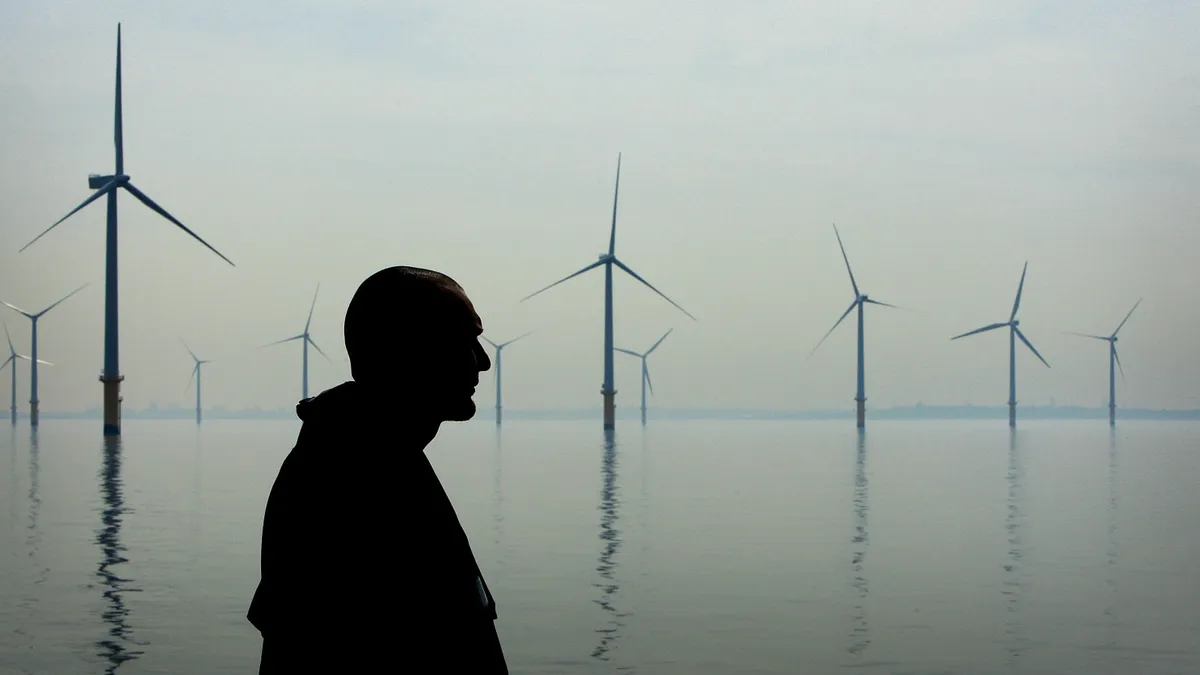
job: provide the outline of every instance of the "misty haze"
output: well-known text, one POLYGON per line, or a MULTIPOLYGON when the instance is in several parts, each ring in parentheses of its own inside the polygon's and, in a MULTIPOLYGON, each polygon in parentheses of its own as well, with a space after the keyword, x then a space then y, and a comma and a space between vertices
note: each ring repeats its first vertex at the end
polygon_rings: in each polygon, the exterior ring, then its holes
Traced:
MULTIPOLYGON (((480 375, 472 421, 445 424, 426 452, 449 494, 497 604, 496 628, 512 673, 790 673, 854 669, 867 673, 1179 673, 1200 671, 1199 499, 1200 329, 1196 185, 1200 183, 1200 5, 1058 2, 651 4, 261 2, 229 7, 113 0, 84 5, 20 0, 0 7, 2 208, 0 239, 1 382, 10 434, 0 434, 0 509, 0 672, 254 672, 262 640, 245 615, 259 575, 259 542, 268 492, 301 427, 295 405, 352 378, 342 327, 351 296, 368 275, 395 264, 438 269, 461 283, 482 320, 490 370, 480 375)), ((313 565, 343 552, 335 536, 312 541, 313 565)), ((352 467, 358 448, 329 458, 352 467)))

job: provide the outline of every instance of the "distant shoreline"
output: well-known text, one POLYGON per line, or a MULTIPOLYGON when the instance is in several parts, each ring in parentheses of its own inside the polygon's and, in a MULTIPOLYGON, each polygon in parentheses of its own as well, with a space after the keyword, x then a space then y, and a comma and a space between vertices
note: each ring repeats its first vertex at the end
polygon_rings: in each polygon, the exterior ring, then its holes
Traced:
MULTIPOLYGON (((685 408, 680 409, 658 408, 648 410, 651 418, 661 420, 836 420, 854 419, 854 410, 822 410, 809 411, 787 410, 685 408)), ((1009 411, 1003 406, 950 406, 919 405, 868 410, 868 420, 981 420, 1006 419, 1009 411)), ((1029 420, 1077 420, 1108 419, 1107 407, 1041 406, 1023 406, 1018 408, 1018 418, 1029 420)), ((523 410, 505 408, 504 415, 505 420, 538 421, 585 421, 602 419, 600 409, 523 410)), ((202 417, 211 420, 297 420, 293 407, 274 410, 256 409, 237 411, 219 409, 205 410, 202 417)), ((1200 420, 1200 410, 1190 409, 1183 410, 1118 408, 1118 419, 1132 420, 1187 421, 1200 420)), ((172 407, 122 411, 123 419, 195 419, 195 410, 172 407)), ((100 420, 103 413, 98 409, 76 412, 41 411, 42 419, 77 419, 100 420)), ((640 408, 634 407, 617 408, 617 419, 640 420, 640 408)), ((474 421, 494 421, 494 408, 481 407, 474 421)), ((28 414, 21 413, 18 419, 28 419, 28 414)))

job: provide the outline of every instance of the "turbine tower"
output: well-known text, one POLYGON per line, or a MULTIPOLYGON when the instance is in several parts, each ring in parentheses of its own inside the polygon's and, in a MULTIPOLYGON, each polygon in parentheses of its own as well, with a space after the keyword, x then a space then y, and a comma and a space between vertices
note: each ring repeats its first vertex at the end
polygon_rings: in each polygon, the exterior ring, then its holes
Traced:
POLYGON ((32 327, 31 348, 31 376, 30 425, 35 428, 39 425, 38 376, 37 364, 42 363, 38 358, 38 320, 62 302, 90 284, 84 284, 54 303, 39 312, 33 313, 27 312, 7 302, 2 303, 31 320, 32 327))
POLYGON ((1109 369, 1110 379, 1109 418, 1110 426, 1115 426, 1115 411, 1116 407, 1115 388, 1115 377, 1114 366, 1120 369, 1123 381, 1125 378, 1116 347, 1118 333, 1128 320, 1141 301, 1140 298, 1117 328, 1112 335, 1106 337, 1079 333, 1072 333, 1075 335, 1109 342, 1109 369))
POLYGON ((844 313, 818 343, 809 355, 810 358, 825 340, 852 311, 857 307, 857 369, 856 412, 857 428, 861 429, 865 428, 865 399, 864 348, 864 305, 869 303, 894 308, 897 306, 871 299, 868 295, 860 292, 853 275, 849 261, 835 224, 834 229, 847 269, 854 293, 855 299, 844 313))
POLYGON ((647 364, 647 358, 663 341, 673 330, 673 328, 669 330, 644 353, 638 353, 631 350, 620 348, 616 348, 616 350, 639 358, 641 359, 641 421, 644 427, 647 420, 647 401, 646 396, 647 386, 649 386, 651 394, 653 394, 653 388, 647 364))
POLYGON ((201 365, 211 363, 211 360, 199 360, 185 343, 183 343, 185 348, 192 357, 195 363, 194 367, 188 381, 188 387, 194 377, 196 384, 196 423, 200 425, 202 417, 201 394, 201 365))
POLYGON ((695 321, 697 319, 623 263, 615 256, 615 233, 619 187, 621 157, 619 153, 618 157, 612 219, 608 252, 600 255, 597 261, 558 281, 522 299, 523 302, 557 285, 597 267, 604 266, 605 270, 604 366, 604 378, 601 391, 603 399, 604 413, 604 430, 611 430, 615 428, 615 388, 613 372, 613 295, 612 282, 614 265, 618 267, 665 299, 695 321))
POLYGON ((1016 318, 1022 294, 1024 280, 1028 264, 1026 261, 1023 271, 1010 318, 1007 322, 993 324, 952 337, 952 340, 1000 328, 1006 327, 1010 328, 1009 399, 1009 427, 1016 427, 1016 404, 1015 342, 1018 337, 1047 368, 1049 365, 1018 327, 1020 322, 1016 318))
POLYGON ((302 399, 308 399, 308 345, 310 344, 323 356, 332 363, 332 361, 311 338, 309 331, 320 284, 318 283, 303 332, 297 335, 274 342, 263 346, 263 348, 296 340, 301 340, 303 344, 302 387, 302 399))
POLYGON ((231 261, 133 185, 124 170, 121 74, 121 32, 118 23, 117 40, 114 118, 115 172, 111 175, 89 175, 88 184, 95 191, 85 200, 23 247, 22 252, 55 227, 102 196, 107 196, 104 364, 100 380, 104 386, 103 404, 104 408, 103 435, 108 436, 120 436, 120 383, 124 379, 119 370, 118 309, 118 236, 117 197, 119 190, 124 190, 146 206, 181 229, 231 265, 231 261))
MULTIPOLYGON (((17 353, 11 339, 6 323, 5 322, 4 327, 10 351, 10 356, 0 366, 0 371, 11 364, 11 424, 15 426, 17 423, 17 415, 18 411, 17 400, 17 372, 16 361, 20 359, 26 360, 30 360, 30 357, 17 353)), ((37 362, 46 365, 54 365, 45 361, 40 360, 37 362)))
POLYGON ((503 348, 532 333, 532 330, 522 335, 502 343, 497 344, 486 337, 482 338, 495 349, 494 367, 494 376, 496 384, 495 406, 496 410, 496 425, 500 427, 502 419, 502 400, 501 377, 501 360, 503 348))

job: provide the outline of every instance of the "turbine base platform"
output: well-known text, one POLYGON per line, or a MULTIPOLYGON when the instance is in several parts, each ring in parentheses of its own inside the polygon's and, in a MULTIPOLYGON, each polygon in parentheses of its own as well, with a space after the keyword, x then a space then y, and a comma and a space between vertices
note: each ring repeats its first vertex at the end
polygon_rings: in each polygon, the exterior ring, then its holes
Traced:
POLYGON ((615 391, 609 392, 602 391, 603 400, 604 422, 604 429, 611 430, 615 428, 615 391))
POLYGON ((106 376, 102 374, 99 379, 104 385, 103 397, 104 401, 103 421, 103 436, 120 436, 120 410, 122 399, 120 393, 120 383, 125 379, 122 375, 106 376))

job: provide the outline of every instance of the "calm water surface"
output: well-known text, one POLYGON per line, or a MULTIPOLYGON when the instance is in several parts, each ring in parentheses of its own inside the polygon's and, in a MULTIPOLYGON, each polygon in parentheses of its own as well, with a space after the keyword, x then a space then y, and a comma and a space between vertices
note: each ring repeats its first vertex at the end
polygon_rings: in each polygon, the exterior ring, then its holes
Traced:
MULTIPOLYGON (((445 427, 428 452, 454 502, 498 603, 498 627, 513 673, 897 673, 1196 674, 1200 665, 1200 424, 1124 422, 1112 433, 1103 422, 1028 422, 1013 436, 1002 422, 877 422, 863 438, 843 422, 653 422, 647 429, 626 421, 607 445, 596 423, 508 422, 500 434, 486 421, 445 427)), ((254 673, 262 641, 244 617, 257 581, 261 517, 270 485, 300 426, 298 422, 128 421, 120 443, 105 445, 97 422, 47 420, 35 438, 24 423, 0 439, 0 673, 254 673)), ((315 570, 342 549, 336 533, 314 533, 312 559, 295 561, 315 570)), ((356 449, 346 447, 329 462, 356 462, 356 449)), ((340 617, 312 616, 313 625, 336 623, 340 617)))

